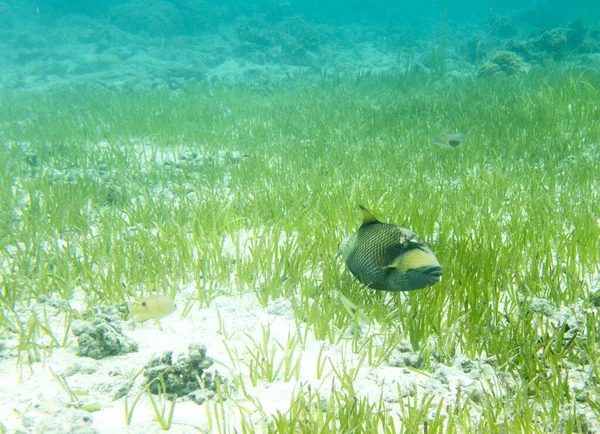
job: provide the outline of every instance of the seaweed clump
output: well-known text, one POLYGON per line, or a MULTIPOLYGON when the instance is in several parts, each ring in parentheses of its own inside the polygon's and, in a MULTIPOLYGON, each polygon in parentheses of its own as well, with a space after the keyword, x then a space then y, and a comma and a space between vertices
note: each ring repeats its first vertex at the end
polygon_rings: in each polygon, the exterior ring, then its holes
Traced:
POLYGON ((223 8, 216 7, 199 0, 174 0, 170 1, 158 0, 130 0, 115 7, 110 14, 111 22, 123 30, 133 33, 140 33, 145 32, 154 37, 192 36, 200 34, 206 31, 216 31, 223 15, 223 8))
POLYGON ((317 31, 300 17, 296 16, 290 16, 283 19, 275 25, 268 25, 265 20, 253 18, 240 21, 236 27, 236 32, 241 44, 239 48, 241 54, 252 52, 256 55, 256 59, 261 62, 269 59, 281 61, 291 64, 309 66, 314 59, 310 53, 318 51, 321 38, 317 31))
POLYGON ((124 335, 122 331, 121 321, 113 315, 101 313, 97 313, 91 321, 75 321, 72 326, 72 333, 77 336, 78 348, 77 355, 92 358, 97 360, 112 356, 134 352, 138 351, 138 344, 124 335))
POLYGON ((480 77, 484 77, 504 75, 514 75, 528 72, 528 66, 518 54, 509 51, 501 50, 493 54, 480 68, 478 74, 480 77))
POLYGON ((227 379, 215 371, 207 371, 214 363, 213 358, 207 357, 207 347, 198 343, 191 343, 188 348, 188 355, 181 354, 178 358, 176 363, 173 363, 173 354, 171 350, 151 359, 143 373, 150 392, 156 394, 164 393, 178 397, 187 396, 198 404, 202 404, 207 400, 212 398, 217 390, 218 385, 227 384, 227 379))
POLYGON ((183 16, 176 6, 165 1, 157 0, 133 0, 122 4, 114 8, 110 15, 111 22, 123 30, 133 33, 147 32, 152 36, 167 37, 179 35, 184 27, 184 20, 183 16))
POLYGON ((526 40, 513 39, 507 42, 505 48, 520 55, 526 60, 532 62, 542 62, 547 59, 551 59, 558 61, 569 55, 591 53, 598 51, 599 45, 594 40, 594 31, 589 29, 580 21, 574 21, 564 28, 555 28, 548 30, 538 32, 532 35, 526 40))
POLYGON ((191 35, 197 35, 207 31, 217 31, 220 22, 223 17, 224 9, 203 1, 195 0, 171 0, 171 3, 175 5, 179 10, 184 21, 184 28, 180 30, 182 34, 191 35))
POLYGON ((588 34, 588 30, 581 20, 577 20, 570 23, 565 33, 566 41, 566 45, 567 49, 572 50, 579 50, 583 44, 588 34))
POLYGON ((557 60, 558 60, 564 56, 567 46, 567 40, 564 29, 560 28, 555 28, 541 33, 537 36, 529 40, 528 43, 531 48, 531 51, 536 52, 540 52, 557 60))
POLYGON ((495 14, 491 17, 489 21, 490 29, 491 34, 497 36, 504 38, 508 38, 517 35, 517 28, 515 24, 510 17, 495 14))

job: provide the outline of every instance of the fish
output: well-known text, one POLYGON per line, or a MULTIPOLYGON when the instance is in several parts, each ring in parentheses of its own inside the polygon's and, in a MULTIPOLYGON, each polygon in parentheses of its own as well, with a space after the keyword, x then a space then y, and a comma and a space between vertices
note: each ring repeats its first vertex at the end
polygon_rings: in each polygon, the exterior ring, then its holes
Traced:
POLYGON ((145 298, 140 301, 139 304, 133 304, 128 306, 128 312, 125 320, 133 319, 136 322, 142 323, 150 319, 159 320, 165 318, 176 310, 176 306, 172 299, 164 295, 153 295, 145 298))
POLYGON ((397 292, 411 291, 425 288, 436 284, 442 276, 442 267, 429 247, 411 230, 396 225, 379 222, 370 211, 360 204, 359 206, 362 211, 362 224, 356 232, 342 241, 339 248, 339 252, 344 258, 347 266, 351 273, 364 285, 377 290, 397 292))
POLYGON ((455 148, 459 147, 464 144, 467 140, 462 134, 458 132, 452 133, 446 133, 435 136, 432 139, 433 142, 440 146, 448 148, 455 148))

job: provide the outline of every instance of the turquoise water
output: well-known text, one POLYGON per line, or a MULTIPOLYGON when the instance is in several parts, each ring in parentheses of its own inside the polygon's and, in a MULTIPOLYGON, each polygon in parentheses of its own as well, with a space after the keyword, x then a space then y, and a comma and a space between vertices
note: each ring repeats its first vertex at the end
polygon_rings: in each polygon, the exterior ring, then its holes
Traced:
POLYGON ((160 432, 139 377, 133 392, 121 386, 148 363, 151 353, 180 352, 201 340, 239 388, 201 407, 177 400, 174 432, 190 432, 181 411, 186 404, 195 425, 210 433, 209 415, 240 414, 215 432, 242 432, 240 418, 261 432, 335 432, 342 425, 354 432, 453 432, 600 432, 599 346, 600 132, 600 6, 592 2, 518 1, 387 2, 381 1, 195 1, 191 0, 73 1, 0 0, 0 384, 16 384, 0 390, 0 432, 50 432, 50 424, 86 407, 95 414, 78 415, 83 432, 129 432, 132 401, 142 395, 147 415, 139 431, 160 432), (336 254, 346 232, 353 233, 360 225, 357 203, 368 206, 380 220, 413 230, 431 248, 443 269, 443 279, 427 289, 394 295, 364 287, 336 254), (113 355, 68 382, 47 369, 79 362, 82 321, 114 324, 119 332, 128 307, 156 293, 173 298, 177 308, 164 325, 122 326, 141 352, 113 355), (245 407, 250 397, 256 407, 282 385, 281 414, 267 405, 259 421, 245 407), (31 402, 41 390, 70 398, 53 406, 31 402), (265 313, 286 321, 281 325, 265 326, 265 313), (316 395, 309 388, 318 381, 327 386, 316 395), (297 418, 296 431, 285 420, 297 418))
POLYGON ((598 66, 600 53, 600 5, 596 2, 523 1, 459 1, 431 2, 351 1, 347 2, 299 1, 230 1, 156 0, 106 1, 10 0, 0 3, 0 89, 34 89, 79 84, 140 89, 163 87, 177 89, 189 82, 220 81, 241 82, 260 87, 275 86, 299 73, 356 75, 397 72, 408 67, 434 75, 436 79, 477 74, 484 62, 500 51, 513 52, 529 65, 542 65, 547 61, 598 66), (435 53, 437 48, 443 48, 444 65, 441 77, 435 53))

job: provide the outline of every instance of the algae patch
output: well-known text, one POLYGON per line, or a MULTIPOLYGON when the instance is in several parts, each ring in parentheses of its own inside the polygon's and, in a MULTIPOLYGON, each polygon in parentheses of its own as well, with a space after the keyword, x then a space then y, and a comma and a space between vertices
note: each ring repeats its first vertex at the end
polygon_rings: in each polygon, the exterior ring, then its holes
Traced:
POLYGON ((208 399, 212 398, 217 390, 218 385, 227 384, 227 379, 215 371, 207 371, 214 363, 212 358, 208 357, 206 346, 196 343, 191 343, 188 348, 188 355, 180 354, 176 362, 174 364, 172 351, 168 351, 151 359, 143 374, 147 381, 149 391, 155 394, 165 393, 178 396, 187 396, 198 404, 202 404, 208 399))
POLYGON ((115 317, 110 315, 100 313, 95 315, 91 321, 75 321, 72 326, 72 333, 77 336, 78 348, 77 355, 86 357, 90 357, 97 360, 112 356, 134 352, 138 351, 138 344, 124 335, 122 331, 121 321, 115 317))

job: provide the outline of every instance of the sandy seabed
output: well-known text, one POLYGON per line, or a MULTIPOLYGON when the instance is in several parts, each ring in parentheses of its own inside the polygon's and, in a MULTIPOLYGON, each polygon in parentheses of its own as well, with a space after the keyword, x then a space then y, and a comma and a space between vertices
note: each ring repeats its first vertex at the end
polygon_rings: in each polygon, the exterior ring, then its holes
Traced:
MULTIPOLYGON (((216 297, 208 308, 192 309, 185 318, 180 318, 181 308, 196 290, 191 284, 179 292, 176 301, 179 310, 158 324, 149 321, 140 326, 124 325, 124 334, 140 345, 137 352, 97 360, 78 356, 76 339, 72 336, 70 346, 54 350, 41 362, 17 364, 15 351, 8 351, 9 341, 0 365, 0 419, 8 432, 80 433, 87 432, 110 433, 161 432, 149 399, 143 395, 135 407, 130 426, 126 425, 124 397, 115 398, 119 391, 155 356, 171 350, 175 359, 187 353, 189 344, 198 343, 206 345, 208 356, 214 360, 213 368, 230 381, 230 399, 224 403, 227 429, 232 432, 240 423, 238 404, 250 409, 249 417, 257 429, 267 426, 271 414, 288 412, 293 395, 310 387, 326 398, 333 387, 340 386, 333 369, 360 367, 354 386, 358 396, 377 403, 382 397, 392 410, 398 407, 399 391, 408 398, 412 395, 430 395, 449 404, 455 401, 458 394, 493 387, 501 393, 501 382, 490 365, 458 357, 454 366, 438 365, 432 373, 425 373, 409 367, 411 358, 418 357, 405 346, 400 346, 387 362, 375 367, 360 362, 360 356, 352 352, 352 338, 341 337, 336 345, 316 340, 309 331, 304 350, 299 347, 294 352, 300 363, 298 378, 285 382, 282 373, 271 383, 260 381, 253 388, 248 367, 251 359, 249 352, 255 342, 262 342, 265 328, 270 330, 270 345, 276 349, 276 362, 284 356, 287 339, 297 333, 291 301, 279 298, 262 309, 254 294, 216 297), (65 378, 69 387, 80 395, 79 404, 99 406, 99 411, 89 412, 74 408, 72 401, 54 375, 65 378), (241 378, 249 395, 255 399, 255 403, 243 396, 233 377, 241 378), (327 359, 320 380, 317 373, 317 361, 327 359), (234 364, 228 350, 239 355, 234 364)), ((171 432, 210 431, 206 406, 218 405, 216 398, 200 405, 184 397, 176 402, 171 432)), ((139 376, 128 394, 130 404, 145 386, 143 376, 139 376)), ((377 333, 376 327, 364 325, 363 335, 377 333)), ((59 331, 63 318, 50 316, 51 320, 59 331)))

